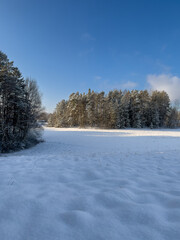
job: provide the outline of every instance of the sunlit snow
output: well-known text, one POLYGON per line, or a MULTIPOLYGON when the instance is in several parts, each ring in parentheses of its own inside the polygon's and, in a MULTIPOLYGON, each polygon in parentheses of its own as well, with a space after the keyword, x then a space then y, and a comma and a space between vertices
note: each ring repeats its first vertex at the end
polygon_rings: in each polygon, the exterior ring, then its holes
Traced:
POLYGON ((1 155, 0 160, 0 240, 60 240, 135 240, 143 240, 147 239, 160 240, 180 240, 180 130, 128 130, 64 129, 46 128, 44 132, 45 142, 27 150, 10 154, 1 155))

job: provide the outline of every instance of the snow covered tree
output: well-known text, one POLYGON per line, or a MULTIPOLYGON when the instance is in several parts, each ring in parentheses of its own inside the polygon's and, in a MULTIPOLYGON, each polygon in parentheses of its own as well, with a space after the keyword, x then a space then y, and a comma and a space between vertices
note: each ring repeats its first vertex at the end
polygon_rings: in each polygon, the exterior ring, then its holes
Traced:
POLYGON ((169 116, 166 123, 167 127, 174 128, 180 127, 180 115, 176 107, 172 107, 170 110, 169 116))
POLYGON ((141 123, 141 127, 146 127, 150 125, 149 123, 150 105, 150 96, 148 91, 146 90, 142 91, 140 91, 139 94, 140 107, 141 123))
POLYGON ((136 128, 141 128, 141 107, 140 103, 139 94, 137 90, 133 90, 132 92, 131 90, 130 107, 130 113, 131 127, 136 128))
POLYGON ((62 101, 58 103, 56 107, 55 112, 56 117, 54 121, 54 126, 57 127, 66 127, 66 114, 67 102, 64 100, 62 100, 62 101))
POLYGON ((86 95, 85 93, 81 94, 79 92, 71 94, 68 101, 64 100, 57 104, 55 111, 49 118, 49 125, 52 126, 62 127, 65 126, 70 127, 75 126, 86 127, 84 126, 107 128, 125 128, 129 127, 138 128, 149 127, 153 128, 164 127, 172 127, 176 125, 178 121, 176 120, 179 115, 178 110, 176 113, 170 105, 170 102, 167 93, 155 91, 150 94, 147 90, 141 91, 136 90, 123 92, 118 90, 110 91, 107 95, 103 92, 97 93, 89 89, 88 93, 86 95), (175 119, 171 121, 170 119, 175 119))
POLYGON ((44 109, 42 107, 41 97, 37 83, 35 80, 28 78, 27 77, 25 81, 27 96, 28 100, 31 104, 31 108, 32 124, 35 125, 41 114, 44 109))
POLYGON ((20 72, 17 68, 13 66, 13 62, 10 62, 6 55, 0 51, 0 152, 7 152, 26 147, 30 145, 30 140, 29 142, 28 136, 30 129, 34 128, 35 119, 33 123, 32 122, 33 117, 32 112, 32 102, 28 98, 28 93, 26 89, 26 83, 22 77, 20 72))
POLYGON ((164 91, 160 92, 158 91, 154 91, 153 93, 152 91, 151 102, 151 106, 153 109, 152 111, 154 115, 154 119, 155 118, 157 119, 155 120, 156 122, 158 117, 159 124, 156 123, 156 125, 159 125, 159 127, 165 127, 169 116, 170 114, 170 100, 168 94, 164 91))
POLYGON ((87 124, 87 113, 86 109, 87 101, 87 95, 86 97, 85 93, 81 94, 79 96, 79 114, 78 112, 79 117, 78 122, 79 122, 79 126, 81 127, 85 127, 87 124))
POLYGON ((95 112, 95 107, 96 95, 94 91, 91 91, 91 89, 89 89, 87 95, 87 102, 86 106, 87 118, 87 125, 92 127, 96 125, 97 120, 97 116, 95 112))

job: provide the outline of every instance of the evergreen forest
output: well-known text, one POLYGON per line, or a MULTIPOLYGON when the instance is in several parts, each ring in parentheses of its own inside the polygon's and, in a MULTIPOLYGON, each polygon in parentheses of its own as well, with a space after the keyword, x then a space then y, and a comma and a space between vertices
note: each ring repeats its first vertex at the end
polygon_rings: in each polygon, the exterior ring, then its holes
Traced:
POLYGON ((68 100, 63 100, 58 103, 54 112, 54 113, 49 116, 49 126, 56 127, 95 127, 112 129, 135 128, 161 128, 163 127, 174 128, 179 126, 179 114, 177 108, 171 106, 168 94, 164 91, 155 91, 149 92, 146 90, 137 91, 139 90, 125 91, 117 90, 111 91, 107 94, 104 92, 97 93, 89 89, 88 94, 73 93, 70 95, 68 100))
POLYGON ((8 57, 4 53, 0 51, 0 152, 9 152, 29 147, 39 142, 40 140, 40 133, 38 124, 37 120, 40 113, 42 109, 41 104, 41 98, 36 81, 29 79, 24 79, 21 74, 18 68, 14 66, 13 62, 9 61, 8 57))

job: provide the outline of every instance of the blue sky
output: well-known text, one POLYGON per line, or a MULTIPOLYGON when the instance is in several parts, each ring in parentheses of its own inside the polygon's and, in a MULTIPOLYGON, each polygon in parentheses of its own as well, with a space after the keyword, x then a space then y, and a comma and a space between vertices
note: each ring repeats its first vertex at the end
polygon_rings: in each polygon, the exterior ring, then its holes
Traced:
POLYGON ((10 60, 14 60, 15 65, 19 68, 24 77, 31 77, 37 80, 38 84, 43 95, 43 103, 46 107, 47 111, 52 111, 55 107, 58 101, 64 98, 67 99, 72 92, 87 92, 89 88, 98 91, 108 91, 115 88, 142 89, 146 88, 159 89, 163 89, 168 91, 172 99, 179 98, 180 80, 180 1, 153 0, 149 1, 145 0, 128 1, 114 0, 50 0, 0 0, 0 50, 7 54, 10 60))

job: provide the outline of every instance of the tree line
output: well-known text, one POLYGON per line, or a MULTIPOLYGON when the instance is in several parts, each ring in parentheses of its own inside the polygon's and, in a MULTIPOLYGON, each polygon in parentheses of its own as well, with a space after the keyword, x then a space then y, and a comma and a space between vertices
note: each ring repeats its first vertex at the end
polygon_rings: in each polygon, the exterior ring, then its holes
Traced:
POLYGON ((18 68, 14 66, 13 62, 8 59, 7 55, 0 51, 0 152, 8 152, 28 147, 40 141, 39 135, 37 130, 38 126, 37 121, 39 115, 42 109, 41 106, 41 97, 37 85, 36 81, 29 79, 24 79, 21 74, 18 68))
POLYGON ((88 93, 72 93, 67 101, 63 100, 58 103, 53 114, 50 114, 48 124, 52 127, 94 127, 115 129, 130 128, 145 128, 143 127, 154 128, 166 127, 173 128, 179 126, 179 113, 177 108, 171 106, 168 94, 164 91, 157 91, 149 92, 146 90, 119 91, 117 90, 111 91, 107 94, 104 92, 97 93, 89 89, 88 93))

